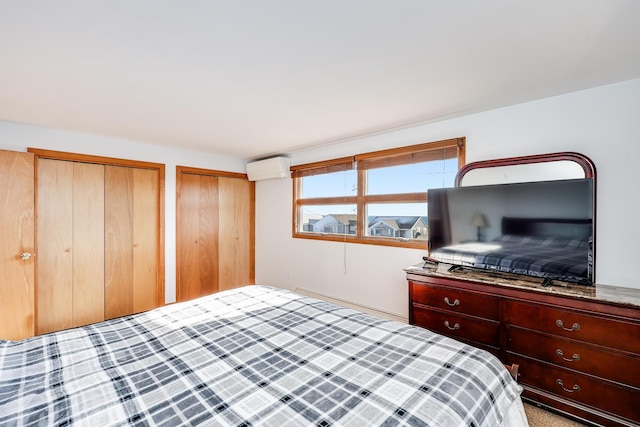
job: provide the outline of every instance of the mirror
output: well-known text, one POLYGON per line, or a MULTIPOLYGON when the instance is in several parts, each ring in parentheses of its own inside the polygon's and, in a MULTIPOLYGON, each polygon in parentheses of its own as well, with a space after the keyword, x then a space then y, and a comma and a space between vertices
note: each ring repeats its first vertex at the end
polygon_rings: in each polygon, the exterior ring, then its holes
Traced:
POLYGON ((595 178, 595 167, 592 161, 585 156, 578 153, 564 152, 566 153, 556 153, 473 162, 466 165, 458 172, 456 179, 456 186, 480 185, 527 182, 585 178, 595 178))
POLYGON ((581 178, 584 178, 584 171, 579 165, 571 161, 562 160, 553 162, 500 166, 493 168, 480 168, 469 171, 464 177, 464 181, 461 186, 476 185, 480 185, 542 181, 546 181, 581 178))

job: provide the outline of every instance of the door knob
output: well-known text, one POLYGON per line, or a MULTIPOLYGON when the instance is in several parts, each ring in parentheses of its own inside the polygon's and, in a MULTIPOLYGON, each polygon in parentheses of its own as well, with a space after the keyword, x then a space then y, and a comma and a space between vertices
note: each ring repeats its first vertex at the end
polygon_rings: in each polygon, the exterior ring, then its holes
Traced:
POLYGON ((35 256, 35 254, 32 254, 28 252, 23 252, 20 256, 22 260, 28 260, 33 256, 35 256))

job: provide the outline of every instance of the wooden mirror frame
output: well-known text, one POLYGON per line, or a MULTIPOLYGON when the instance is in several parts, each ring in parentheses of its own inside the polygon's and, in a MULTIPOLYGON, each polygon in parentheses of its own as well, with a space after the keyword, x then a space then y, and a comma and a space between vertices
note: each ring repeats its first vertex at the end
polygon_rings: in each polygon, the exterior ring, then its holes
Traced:
POLYGON ((579 153, 571 152, 560 152, 554 153, 514 157, 473 162, 462 167, 458 172, 455 179, 455 187, 461 186, 463 177, 469 172, 476 169, 529 164, 559 161, 571 161, 577 163, 583 170, 586 178, 596 179, 596 170, 593 161, 586 156, 579 153))

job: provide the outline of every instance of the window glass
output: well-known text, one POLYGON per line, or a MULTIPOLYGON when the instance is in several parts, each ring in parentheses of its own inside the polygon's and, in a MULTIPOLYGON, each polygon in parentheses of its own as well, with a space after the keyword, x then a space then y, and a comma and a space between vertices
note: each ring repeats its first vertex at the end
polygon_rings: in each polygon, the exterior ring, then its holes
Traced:
POLYGON ((357 193, 357 173, 354 169, 350 170, 316 175, 307 176, 300 178, 302 182, 301 187, 303 198, 329 197, 350 195, 354 197, 357 193))
POLYGON ((414 216, 426 216, 427 212, 427 203, 381 203, 379 204, 367 204, 367 216, 395 216, 405 215, 414 216))
POLYGON ((367 205, 367 215, 366 236, 377 237, 384 237, 398 239, 407 239, 428 240, 428 235, 427 226, 428 222, 426 214, 427 212, 427 203, 386 203, 384 204, 371 204, 367 205))
POLYGON ((367 170, 367 194, 392 194, 422 192, 429 188, 440 188, 453 186, 458 167, 458 158, 451 158, 449 159, 432 161, 371 169, 367 170))
POLYGON ((304 232, 334 234, 356 234, 356 205, 308 205, 301 208, 301 221, 299 227, 299 231, 304 232))

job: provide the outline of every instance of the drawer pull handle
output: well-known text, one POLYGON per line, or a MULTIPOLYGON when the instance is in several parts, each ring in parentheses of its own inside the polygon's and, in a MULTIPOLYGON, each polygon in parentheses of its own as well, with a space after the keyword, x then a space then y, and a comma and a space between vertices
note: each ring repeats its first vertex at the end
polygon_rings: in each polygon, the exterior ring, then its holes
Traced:
POLYGON ((448 298, 449 297, 445 297, 444 300, 446 304, 453 307, 459 305, 460 303, 461 302, 457 299, 456 298, 452 304, 448 298))
POLYGON ((457 323, 455 323, 453 327, 452 327, 448 321, 445 321, 444 324, 448 329, 452 330, 456 330, 460 329, 460 325, 457 323))
POLYGON ((580 391, 580 387, 576 384, 573 385, 572 389, 568 389, 564 387, 563 381, 561 379, 557 379, 556 382, 557 385, 561 387, 564 391, 569 393, 578 392, 580 391))
POLYGON ((562 350, 561 349, 557 349, 556 352, 556 354, 564 360, 568 362, 578 361, 580 360, 580 356, 577 354, 573 354, 573 356, 569 359, 570 358, 565 358, 562 350))
POLYGON ((562 320, 557 320, 556 323, 556 325, 566 331, 570 331, 570 332, 579 330, 580 329, 580 325, 577 323, 573 323, 572 327, 570 328, 565 328, 562 320))

